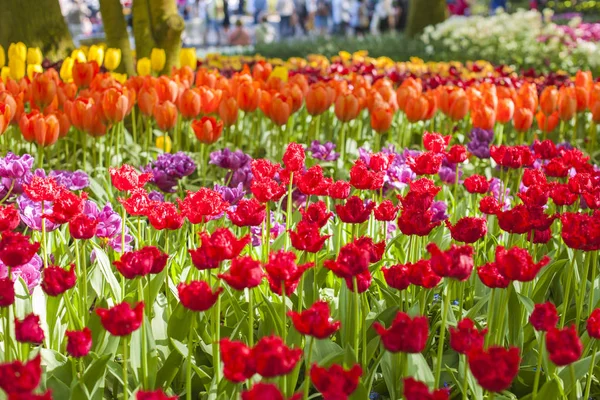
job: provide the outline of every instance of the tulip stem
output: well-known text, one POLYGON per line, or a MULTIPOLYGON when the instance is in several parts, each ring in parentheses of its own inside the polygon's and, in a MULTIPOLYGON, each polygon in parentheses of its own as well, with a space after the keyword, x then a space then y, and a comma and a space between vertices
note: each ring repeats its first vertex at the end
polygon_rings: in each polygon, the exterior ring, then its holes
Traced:
POLYGON ((596 365, 595 363, 596 359, 597 349, 597 341, 595 341, 592 345, 591 349, 592 351, 592 357, 588 374, 586 384, 585 393, 583 397, 583 399, 588 399, 590 398, 590 394, 593 375, 594 369, 596 365))
MULTIPOLYGON (((143 388, 146 389, 148 388, 148 371, 147 350, 146 325, 145 316, 145 312, 142 316, 142 324, 140 328, 141 342, 141 348, 142 376, 143 388)), ((138 279, 138 291, 139 301, 143 303, 144 299, 143 276, 138 279)))
POLYGON ((123 400, 127 400, 129 396, 128 387, 128 340, 129 336, 124 336, 123 339, 123 395, 123 400))
MULTIPOLYGON (((284 345, 287 345, 287 305, 286 296, 285 283, 283 280, 281 283, 281 290, 282 296, 281 294, 282 308, 282 318, 281 322, 282 326, 282 330, 281 335, 284 345)), ((282 379, 282 390, 285 396, 287 394, 287 376, 283 374, 282 379)))
POLYGON ((584 303, 585 297, 587 291, 587 280, 589 273, 591 259, 592 255, 586 252, 585 255, 585 261, 583 274, 581 278, 580 287, 580 294, 578 299, 576 319, 576 323, 575 325, 578 330, 583 310, 584 303))
POLYGON ((569 368, 573 387, 571 393, 570 392, 570 397, 575 400, 578 398, 577 395, 577 381, 575 372, 574 363, 571 363, 568 368, 569 368))
POLYGON ((305 380, 303 400, 308 400, 309 393, 310 387, 310 376, 311 362, 314 343, 314 337, 311 336, 309 342, 309 348, 308 353, 306 357, 305 368, 305 380))
POLYGON ((285 245, 284 248, 287 251, 289 247, 290 238, 289 236, 289 232, 291 224, 292 214, 292 188, 294 175, 294 171, 290 173, 288 188, 287 198, 286 219, 285 245))
MULTIPOLYGON (((354 309, 354 322, 356 329, 354 336, 354 349, 356 353, 356 362, 358 363, 360 362, 359 351, 360 329, 360 311, 359 309, 360 295, 358 292, 358 284, 356 275, 352 277, 353 289, 354 305, 353 303, 354 309)), ((362 350, 365 351, 365 349, 362 350)))
POLYGON ((441 373, 443 353, 447 321, 448 310, 450 307, 450 290, 452 282, 453 281, 449 281, 446 286, 443 308, 442 313, 442 318, 438 345, 438 349, 436 362, 435 377, 434 386, 436 389, 439 385, 441 373))
POLYGON ((595 309, 595 298, 594 294, 595 288, 596 274, 598 269, 596 266, 598 265, 598 261, 597 259, 598 255, 598 251, 594 251, 593 256, 592 264, 594 267, 592 268, 591 283, 590 298, 589 307, 589 311, 591 314, 591 311, 595 309))
MULTIPOLYGON (((4 349, 5 362, 10 362, 11 358, 10 353, 11 353, 12 339, 10 332, 11 321, 10 314, 10 307, 5 307, 5 314, 4 339, 5 344, 4 349)), ((9 280, 10 278, 10 272, 9 274, 9 280)))
MULTIPOLYGON (((194 349, 193 343, 196 314, 193 313, 189 332, 188 337, 188 344, 187 342, 188 349, 186 369, 186 400, 192 400, 192 356, 194 349)), ((217 367, 214 367, 215 375, 216 376, 217 367)))
POLYGON ((463 367, 463 383, 462 394, 462 398, 466 400, 468 399, 468 372, 469 374, 468 362, 467 357, 463 355, 464 364, 463 367))
POLYGON ((563 329, 566 321, 566 317, 567 311, 569 307, 570 301, 570 289, 575 267, 576 256, 574 252, 573 254, 570 266, 567 272, 567 279, 565 287, 565 293, 561 318, 560 323, 560 328, 563 329))
POLYGON ((539 338, 538 356, 537 360, 535 376, 533 389, 532 400, 535 400, 538 390, 541 373, 541 366, 543 357, 544 345, 544 334, 545 333, 541 332, 539 338))
POLYGON ((248 326, 248 342, 250 347, 254 347, 254 304, 253 289, 248 287, 248 326))

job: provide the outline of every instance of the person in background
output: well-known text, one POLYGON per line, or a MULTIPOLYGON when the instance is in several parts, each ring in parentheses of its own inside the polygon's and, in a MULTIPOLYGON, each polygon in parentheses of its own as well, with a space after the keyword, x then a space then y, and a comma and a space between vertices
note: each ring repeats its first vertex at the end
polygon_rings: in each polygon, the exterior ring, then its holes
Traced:
POLYGON ((268 21, 267 15, 260 15, 260 23, 255 30, 255 42, 258 44, 268 44, 274 42, 276 37, 276 33, 274 28, 268 21))
POLYGON ((329 23, 329 18, 331 14, 331 6, 328 0, 316 0, 315 27, 318 35, 322 36, 326 34, 328 29, 329 23))
POLYGON ((267 8, 267 0, 253 0, 253 13, 255 25, 261 23, 262 18, 261 18, 263 13, 266 12, 267 8))
POLYGON ((469 7, 470 9, 469 3, 465 0, 449 0, 448 3, 448 9, 451 15, 458 15, 462 16, 470 14, 469 13, 469 7))
POLYGON ((498 9, 500 8, 506 11, 507 4, 507 0, 491 0, 490 8, 490 12, 491 14, 495 14, 498 9))
POLYGON ((229 44, 233 46, 247 46, 251 44, 251 40, 250 35, 246 28, 245 28, 240 18, 236 22, 235 27, 229 35, 228 40, 229 44))
POLYGON ((279 33, 282 38, 286 38, 290 37, 294 35, 294 28, 292 22, 292 18, 295 12, 293 0, 278 0, 276 8, 278 13, 280 16, 279 33))
POLYGON ((408 13, 408 6, 409 0, 398 0, 396 4, 395 11, 396 11, 395 20, 397 21, 396 26, 397 31, 403 31, 406 26, 407 17, 408 13))
MULTIPOLYGON (((211 30, 215 31, 217 36, 217 42, 220 46, 221 42, 221 26, 224 20, 224 0, 208 0, 206 6, 208 21, 208 25, 205 33, 206 39, 211 30)), ((207 41, 205 39, 205 44, 207 41)))
POLYGON ((394 25, 394 12, 392 4, 392 0, 379 0, 376 5, 372 20, 371 21, 370 30, 372 34, 384 33, 388 31, 389 29, 393 29, 394 25))
POLYGON ((302 34, 307 34, 306 21, 307 23, 308 14, 306 0, 294 0, 294 4, 297 22, 297 26, 301 29, 302 34))
POLYGON ((231 27, 230 16, 229 4, 229 0, 222 0, 223 2, 223 22, 222 24, 225 35, 228 35, 230 27, 231 27))
POLYGON ((357 36, 362 36, 368 32, 370 20, 369 19, 369 12, 367 2, 366 0, 354 0, 351 7, 351 26, 357 36))

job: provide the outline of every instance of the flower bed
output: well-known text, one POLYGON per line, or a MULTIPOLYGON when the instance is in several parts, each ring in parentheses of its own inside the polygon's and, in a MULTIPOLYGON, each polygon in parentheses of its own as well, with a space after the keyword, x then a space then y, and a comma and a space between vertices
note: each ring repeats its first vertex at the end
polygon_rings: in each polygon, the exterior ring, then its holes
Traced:
POLYGON ((600 332, 600 281, 598 274, 600 183, 596 166, 600 87, 589 72, 528 77, 484 63, 453 64, 394 63, 387 59, 371 60, 363 53, 289 61, 278 66, 256 59, 211 59, 196 71, 196 60, 184 51, 181 66, 168 76, 150 76, 160 65, 150 59, 147 76, 127 77, 100 71, 102 57, 37 74, 17 80, 7 77, 0 84, 0 199, 0 276, 1 338, 0 388, 12 398, 263 399, 356 399, 539 398, 588 398, 600 390, 594 377, 600 332))

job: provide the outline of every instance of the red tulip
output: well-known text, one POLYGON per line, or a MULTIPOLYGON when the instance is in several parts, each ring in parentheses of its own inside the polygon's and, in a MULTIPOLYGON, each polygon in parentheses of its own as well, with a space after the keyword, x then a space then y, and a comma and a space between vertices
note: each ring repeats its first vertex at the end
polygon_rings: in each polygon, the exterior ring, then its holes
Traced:
POLYGON ((199 120, 193 120, 191 126, 197 139, 202 143, 207 144, 211 144, 216 142, 221 136, 223 128, 223 121, 218 121, 213 117, 208 117, 204 116, 199 120))
POLYGON ((555 327, 559 320, 559 316, 555 306, 551 302, 547 302, 542 304, 536 304, 532 313, 529 319, 529 321, 532 325, 537 331, 547 331, 555 327))
POLYGON ((40 325, 40 321, 39 316, 35 315, 33 313, 26 315, 24 319, 20 320, 16 317, 14 321, 15 325, 15 337, 18 342, 25 343, 30 343, 36 345, 41 344, 44 340, 45 336, 43 331, 40 325))
POLYGON ((237 205, 235 211, 227 210, 227 215, 233 224, 240 227, 249 226, 260 226, 264 221, 266 214, 266 207, 254 198, 249 199, 241 199, 237 205))
POLYGON ((113 307, 108 309, 100 308, 95 309, 99 317, 103 326, 111 335, 118 336, 126 336, 139 329, 142 323, 144 312, 144 303, 139 301, 133 310, 128 303, 124 302, 118 304, 113 307))
POLYGON ((324 339, 330 336, 339 330, 341 323, 338 321, 333 322, 331 319, 330 311, 328 303, 324 301, 317 301, 310 308, 300 313, 292 311, 288 312, 289 317, 290 317, 295 328, 299 333, 319 339, 324 339))
POLYGON ((83 357, 87 355, 91 349, 92 345, 92 339, 91 330, 86 327, 81 331, 66 331, 67 343, 66 349, 68 354, 73 357, 78 358, 83 357))
POLYGON ((469 318, 465 318, 458 323, 456 328, 449 327, 450 337, 450 345, 452 349, 462 354, 467 354, 474 349, 483 349, 485 338, 488 329, 486 328, 480 331, 476 328, 473 321, 469 318))
POLYGON ((310 378, 317 390, 322 394, 323 400, 346 400, 357 389, 359 381, 363 371, 360 365, 356 364, 348 370, 337 364, 335 364, 328 368, 320 367, 316 364, 311 367, 310 374, 310 378))
POLYGON ((70 264, 70 269, 64 269, 58 266, 52 266, 46 267, 43 271, 43 279, 41 285, 42 288, 45 293, 50 296, 57 296, 74 287, 76 283, 76 280, 74 264, 70 264))
POLYGON ((301 265, 296 265, 296 255, 292 252, 279 251, 269 254, 269 262, 265 265, 265 269, 271 290, 278 295, 282 295, 284 289, 287 296, 294 292, 302 275, 305 271, 313 266, 313 264, 309 263, 301 265))
POLYGON ((39 354, 34 358, 24 363, 18 360, 8 363, 0 364, 0 388, 8 395, 24 393, 29 393, 36 389, 39 385, 42 373, 41 362, 41 355, 39 354))
POLYGON ((29 237, 20 233, 6 232, 2 233, 2 238, 0 241, 0 259, 7 267, 16 267, 28 263, 38 251, 40 246, 39 242, 31 243, 30 244, 29 237))
POLYGON ((220 340, 220 354, 224 365, 223 370, 225 378, 230 381, 236 383, 240 383, 250 378, 255 374, 256 370, 255 362, 252 355, 252 349, 247 346, 243 343, 239 341, 232 341, 227 338, 220 340))
POLYGON ((492 346, 484 350, 483 348, 474 348, 468 355, 468 360, 470 369, 480 386, 489 391, 494 392, 500 392, 509 388, 518 373, 521 359, 520 354, 520 350, 516 347, 512 347, 508 349, 496 346, 492 346))
POLYGON ((220 293, 223 291, 223 288, 218 288, 217 290, 213 291, 205 281, 192 281, 188 283, 181 282, 177 287, 181 303, 186 308, 193 311, 206 311, 212 307, 216 302, 220 293))
POLYGON ((423 351, 425 347, 429 333, 427 317, 422 316, 418 316, 411 318, 405 313, 399 311, 394 320, 389 328, 385 329, 379 322, 375 322, 373 326, 381 338, 383 345, 387 351, 394 353, 400 352, 409 353, 419 353, 423 351))
POLYGON ((274 336, 266 336, 261 338, 252 350, 252 356, 255 360, 257 373, 266 378, 271 378, 288 374, 294 369, 301 358, 303 353, 303 349, 292 349, 286 346, 280 337, 274 336))
POLYGON ((403 393, 406 400, 449 400, 449 390, 445 388, 434 390, 430 393, 428 386, 424 383, 416 380, 410 377, 403 379, 404 384, 403 389, 403 393))
POLYGON ((265 274, 259 261, 255 260, 249 256, 244 256, 232 260, 229 270, 225 273, 217 275, 233 288, 240 291, 246 288, 252 288, 260 285, 265 274))
POLYGON ((0 233, 7 231, 11 231, 15 229, 19 225, 20 221, 19 214, 17 208, 13 205, 8 205, 4 206, 0 205, 0 233))

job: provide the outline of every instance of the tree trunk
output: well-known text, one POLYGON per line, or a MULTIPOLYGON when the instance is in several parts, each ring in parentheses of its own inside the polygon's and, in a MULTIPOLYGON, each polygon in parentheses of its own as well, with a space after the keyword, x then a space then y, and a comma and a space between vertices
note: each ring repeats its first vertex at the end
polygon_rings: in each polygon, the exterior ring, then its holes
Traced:
POLYGON ((411 0, 409 9, 408 11, 407 34, 411 36, 417 35, 423 32, 424 28, 429 25, 433 25, 444 21, 447 17, 447 5, 446 0, 411 0))
POLYGON ((0 0, 0 44, 6 48, 12 43, 21 41, 29 47, 39 47, 46 58, 56 60, 67 56, 74 47, 73 41, 67 25, 61 11, 59 0, 0 0))
POLYGON ((166 62, 163 72, 168 73, 173 65, 178 65, 179 61, 179 51, 181 47, 181 35, 185 26, 183 19, 179 14, 175 0, 134 0, 132 5, 134 35, 136 44, 136 54, 138 58, 149 57, 153 47, 161 48, 165 50, 166 54, 166 62))
POLYGON ((120 0, 100 0, 100 8, 106 39, 107 48, 119 48, 121 51, 121 63, 117 71, 129 75, 134 75, 135 71, 133 61, 133 56, 129 39, 129 35, 127 31, 127 27, 123 12, 122 6, 120 0))

